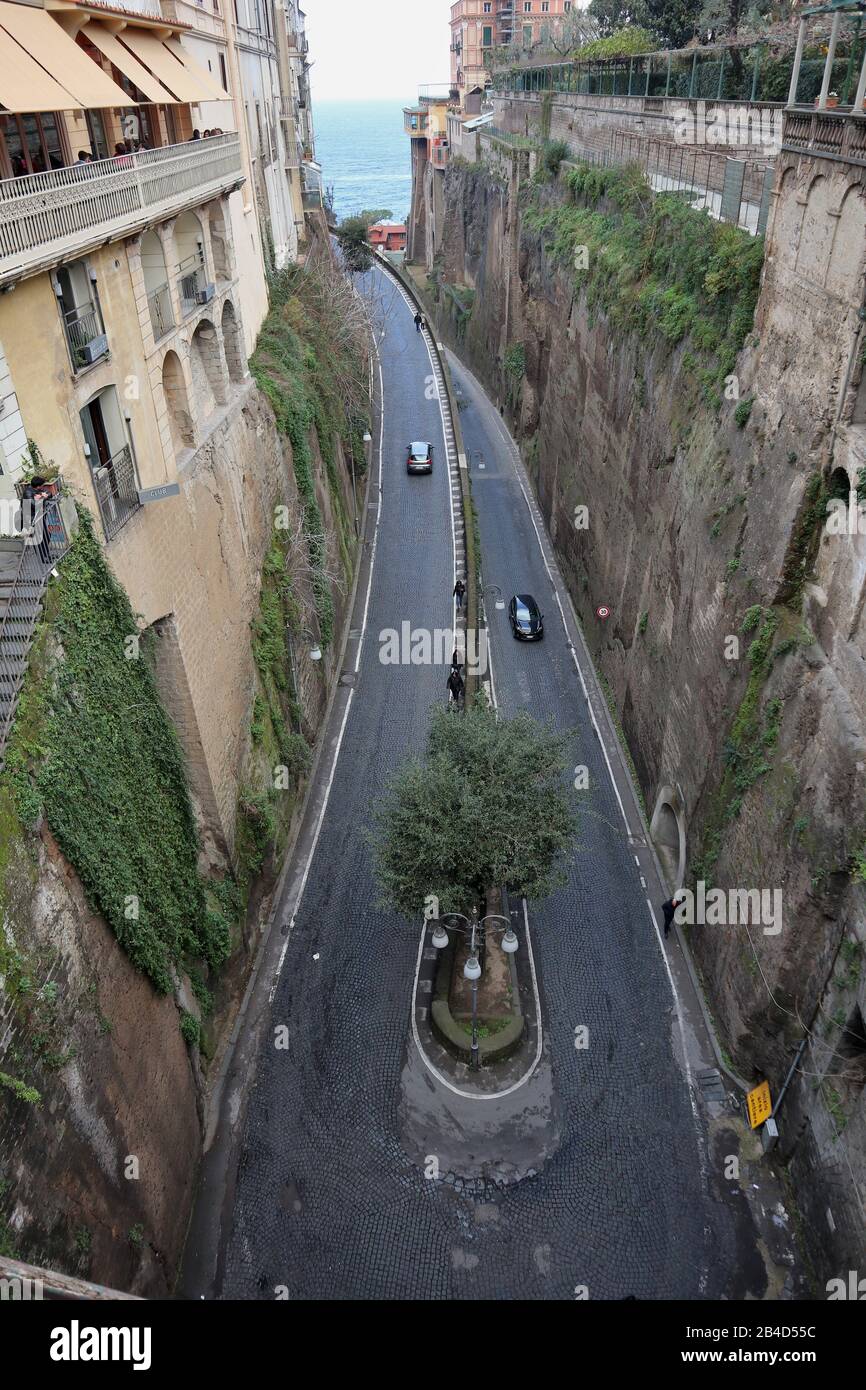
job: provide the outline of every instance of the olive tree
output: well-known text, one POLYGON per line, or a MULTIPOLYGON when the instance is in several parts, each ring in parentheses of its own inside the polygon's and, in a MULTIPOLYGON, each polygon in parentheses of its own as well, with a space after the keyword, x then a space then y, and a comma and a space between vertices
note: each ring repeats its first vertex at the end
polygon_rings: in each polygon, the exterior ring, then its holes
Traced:
POLYGON ((434 712, 424 759, 408 762, 393 779, 376 810, 372 837, 378 878, 385 903, 408 917, 421 913, 430 895, 437 898, 440 912, 469 911, 484 898, 486 889, 503 884, 528 898, 541 899, 564 881, 563 861, 577 834, 577 809, 565 780, 567 740, 523 711, 511 720, 498 719, 493 711, 477 705, 460 716, 444 708, 434 712))

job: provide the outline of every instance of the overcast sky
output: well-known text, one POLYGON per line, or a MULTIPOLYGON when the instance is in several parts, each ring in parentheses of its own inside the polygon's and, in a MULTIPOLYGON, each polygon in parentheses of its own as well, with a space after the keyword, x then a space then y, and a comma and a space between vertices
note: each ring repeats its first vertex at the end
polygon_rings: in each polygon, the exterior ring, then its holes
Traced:
POLYGON ((404 99, 412 96, 422 84, 449 81, 450 10, 452 0, 404 0, 399 5, 372 0, 303 0, 312 66, 311 77, 314 99, 404 99))

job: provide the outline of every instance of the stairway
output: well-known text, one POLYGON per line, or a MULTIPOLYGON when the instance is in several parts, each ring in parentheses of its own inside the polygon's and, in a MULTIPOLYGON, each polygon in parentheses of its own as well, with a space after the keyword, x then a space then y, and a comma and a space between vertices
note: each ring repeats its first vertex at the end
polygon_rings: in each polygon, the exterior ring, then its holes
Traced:
POLYGON ((40 544, 28 543, 24 536, 0 537, 0 771, 3 767, 4 755, 28 661, 34 630, 41 611, 43 591, 52 568, 68 550, 69 541, 58 503, 53 501, 46 506, 42 519, 45 539, 40 544))

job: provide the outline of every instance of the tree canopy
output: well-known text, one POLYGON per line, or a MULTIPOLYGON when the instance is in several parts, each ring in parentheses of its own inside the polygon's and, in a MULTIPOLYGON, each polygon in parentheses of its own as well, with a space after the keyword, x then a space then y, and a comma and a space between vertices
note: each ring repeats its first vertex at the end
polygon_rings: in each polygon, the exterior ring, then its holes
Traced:
POLYGON ((567 740, 523 711, 511 720, 497 719, 494 712, 478 705, 459 716, 444 708, 434 711, 424 760, 412 760, 394 777, 376 811, 372 839, 379 882, 386 904, 407 916, 419 915, 431 893, 439 899, 439 912, 458 911, 467 913, 482 900, 486 888, 503 884, 532 899, 544 897, 563 881, 562 857, 577 835, 577 809, 564 781, 567 740))
POLYGON ((344 219, 337 229, 335 234, 347 267, 351 272, 363 272, 369 268, 373 258, 368 239, 369 225, 361 215, 344 219))
POLYGON ((356 218, 364 221, 368 228, 374 224, 385 220, 389 220, 393 218, 393 212, 388 209, 378 208, 380 209, 365 209, 354 215, 356 218))

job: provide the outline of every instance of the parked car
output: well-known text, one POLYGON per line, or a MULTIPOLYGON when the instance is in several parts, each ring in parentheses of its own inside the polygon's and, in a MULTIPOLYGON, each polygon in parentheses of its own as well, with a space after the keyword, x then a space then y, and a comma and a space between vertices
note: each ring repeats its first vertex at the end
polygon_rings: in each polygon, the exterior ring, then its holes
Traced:
POLYGON ((407 445, 407 456, 406 465, 408 474, 421 473, 432 473, 434 447, 430 442, 416 441, 407 445))
POLYGON ((540 640, 543 636, 543 616, 534 598, 527 594, 513 596, 508 609, 513 636, 519 640, 529 641, 540 640))

